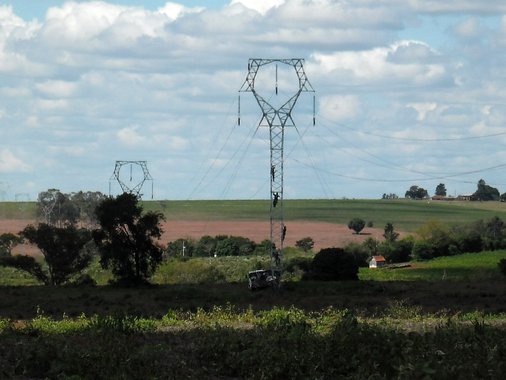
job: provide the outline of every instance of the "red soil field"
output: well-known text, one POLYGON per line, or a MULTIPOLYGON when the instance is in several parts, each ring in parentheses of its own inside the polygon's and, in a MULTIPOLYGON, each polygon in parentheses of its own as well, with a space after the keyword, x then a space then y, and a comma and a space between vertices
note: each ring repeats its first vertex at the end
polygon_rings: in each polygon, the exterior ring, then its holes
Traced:
MULTIPOLYGON (((222 235, 243 236, 258 243, 269 238, 269 223, 261 221, 167 221, 163 223, 164 233, 160 242, 164 245, 179 238, 189 238, 198 239, 205 235, 215 236, 222 235)), ((370 237, 382 240, 383 229, 374 228, 365 228, 360 235, 353 234, 345 225, 319 222, 293 221, 286 221, 287 232, 285 246, 295 246, 295 242, 305 237, 311 237, 315 243, 314 251, 317 251, 322 248, 331 247, 342 247, 350 242, 361 242, 370 237)), ((27 225, 35 222, 27 220, 0 220, 0 234, 8 232, 17 233, 27 225)), ((13 253, 35 255, 39 254, 38 248, 27 245, 23 245, 15 248, 13 253)))

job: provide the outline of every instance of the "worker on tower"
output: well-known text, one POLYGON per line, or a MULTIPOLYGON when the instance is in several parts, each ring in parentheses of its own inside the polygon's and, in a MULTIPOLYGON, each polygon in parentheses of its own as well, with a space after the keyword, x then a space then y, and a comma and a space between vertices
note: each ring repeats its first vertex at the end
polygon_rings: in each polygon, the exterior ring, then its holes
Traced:
POLYGON ((279 198, 279 194, 280 193, 277 192, 273 193, 274 198, 273 199, 273 207, 275 208, 278 202, 279 198))
POLYGON ((275 179, 275 165, 272 165, 271 168, 271 173, 272 181, 276 180, 275 179))
POLYGON ((286 236, 287 229, 285 225, 283 225, 282 230, 282 236, 281 240, 284 241, 286 236))

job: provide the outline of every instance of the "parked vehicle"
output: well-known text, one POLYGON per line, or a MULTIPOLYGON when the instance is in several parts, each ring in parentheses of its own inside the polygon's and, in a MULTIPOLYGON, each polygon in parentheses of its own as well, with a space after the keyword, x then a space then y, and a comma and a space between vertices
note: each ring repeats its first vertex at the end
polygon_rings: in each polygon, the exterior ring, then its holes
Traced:
POLYGON ((250 290, 256 290, 271 287, 275 287, 279 286, 280 273, 269 270, 256 270, 248 272, 248 286, 250 290))

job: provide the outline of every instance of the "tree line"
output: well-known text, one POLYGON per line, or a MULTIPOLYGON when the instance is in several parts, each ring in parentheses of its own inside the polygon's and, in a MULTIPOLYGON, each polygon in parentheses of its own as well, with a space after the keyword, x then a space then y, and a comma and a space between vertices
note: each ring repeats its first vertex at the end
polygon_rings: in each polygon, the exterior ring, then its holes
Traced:
MULTIPOLYGON (((485 180, 480 179, 477 184, 477 189, 470 196, 470 200, 475 201, 506 201, 506 192, 501 194, 497 188, 486 184, 485 180)), ((424 199, 429 198, 429 193, 427 189, 417 185, 412 185, 405 193, 405 198, 410 199, 424 199)), ((435 189, 434 196, 445 197, 447 196, 447 190, 444 183, 439 183, 435 189)), ((381 199, 398 199, 399 197, 393 193, 388 194, 384 193, 381 199)))

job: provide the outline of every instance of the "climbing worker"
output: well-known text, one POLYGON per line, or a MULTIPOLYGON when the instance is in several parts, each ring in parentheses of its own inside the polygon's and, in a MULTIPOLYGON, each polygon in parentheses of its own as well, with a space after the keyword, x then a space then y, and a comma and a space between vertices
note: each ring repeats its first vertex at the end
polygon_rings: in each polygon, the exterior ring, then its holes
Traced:
POLYGON ((276 192, 272 194, 274 195, 273 202, 273 207, 276 207, 277 204, 279 199, 279 194, 280 193, 276 192))

